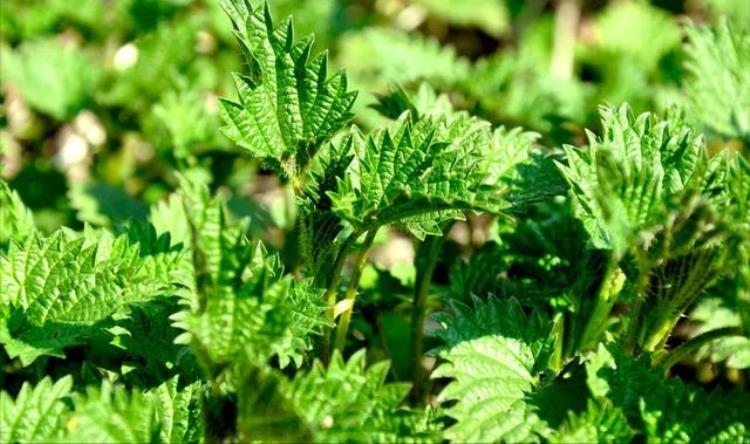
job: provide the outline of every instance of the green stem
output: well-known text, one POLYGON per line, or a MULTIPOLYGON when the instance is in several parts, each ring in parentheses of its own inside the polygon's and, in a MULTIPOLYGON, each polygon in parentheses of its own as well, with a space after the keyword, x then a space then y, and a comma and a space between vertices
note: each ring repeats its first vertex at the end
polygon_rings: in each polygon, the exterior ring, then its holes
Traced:
POLYGON ((368 231, 363 245, 356 262, 354 271, 347 289, 345 300, 349 301, 349 306, 345 309, 337 326, 336 335, 334 345, 334 350, 343 350, 345 344, 349 326, 353 312, 354 304, 356 300, 358 286, 362 271, 367 261, 372 243, 377 232, 377 227, 368 231))
POLYGON ((555 374, 559 374, 560 370, 562 369, 564 360, 566 359, 565 352, 565 337, 566 317, 565 313, 557 313, 553 319, 552 328, 552 333, 554 340, 554 346, 549 363, 549 368, 553 370, 555 374))
POLYGON ((660 365, 664 367, 667 372, 670 368, 695 352, 704 345, 719 338, 733 336, 743 336, 742 328, 736 327, 727 327, 705 332, 698 335, 687 341, 659 359, 654 360, 653 365, 655 367, 660 365))
POLYGON ((421 243, 417 253, 416 263, 417 275, 414 298, 411 316, 411 341, 413 365, 413 380, 412 397, 416 400, 420 400, 422 396, 422 389, 425 372, 422 365, 425 312, 427 299, 435 267, 446 236, 440 236, 430 236, 421 243))
MULTIPOLYGON (((361 235, 361 231, 354 231, 347 237, 338 253, 334 263, 332 275, 328 284, 324 298, 327 308, 327 317, 330 325, 333 326, 335 321, 334 312, 337 299, 337 292, 347 255, 350 249, 361 235)), ((323 335, 322 354, 321 358, 326 365, 329 362, 330 354, 330 334, 326 330, 323 335)))
POLYGON ((645 326, 647 328, 644 342, 642 348, 649 353, 663 347, 672 331, 684 312, 708 284, 711 278, 710 257, 701 257, 696 263, 692 264, 688 277, 682 282, 675 292, 668 291, 664 302, 660 301, 656 314, 655 321, 645 326))
POLYGON ((642 328, 643 318, 643 310, 645 303, 650 275, 649 270, 644 270, 642 266, 635 293, 635 301, 631 309, 629 323, 624 340, 624 349, 631 355, 635 355, 636 344, 638 341, 639 334, 642 328))
POLYGON ((585 349, 598 341, 602 333, 606 330, 612 308, 614 305, 625 282, 625 276, 619 268, 616 259, 610 256, 607 260, 605 272, 594 300, 594 305, 583 320, 585 326, 578 345, 579 350, 585 349))

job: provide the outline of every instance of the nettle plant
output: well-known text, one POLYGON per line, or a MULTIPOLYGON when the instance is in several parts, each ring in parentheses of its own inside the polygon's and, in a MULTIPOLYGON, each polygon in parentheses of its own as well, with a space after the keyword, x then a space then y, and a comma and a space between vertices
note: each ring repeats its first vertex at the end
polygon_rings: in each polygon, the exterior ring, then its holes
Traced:
MULTIPOLYGON (((661 119, 648 113, 636 117, 627 106, 601 108, 601 133, 589 133, 587 147, 564 147, 564 153, 536 146, 536 134, 497 127, 454 106, 426 85, 414 93, 398 88, 374 105, 390 122, 368 133, 352 124, 356 93, 348 89, 346 73, 329 74, 326 54, 313 55, 313 37, 295 40, 291 18, 274 24, 267 8, 240 0, 223 3, 244 53, 248 72, 235 75, 237 98, 222 100, 223 133, 246 154, 276 174, 296 202, 297 266, 284 268, 278 254, 248 236, 248 221, 231 217, 224 196, 210 192, 209 179, 200 168, 179 173, 180 188, 165 201, 151 207, 148 223, 129 223, 113 232, 105 229, 61 230, 47 236, 35 229, 31 213, 6 183, 0 183, 0 343, 5 357, 3 381, 21 381, 14 394, 0 392, 0 442, 72 441, 77 442, 415 441, 602 442, 652 441, 741 442, 750 438, 750 404, 746 388, 705 390, 670 376, 670 369, 708 344, 729 340, 746 350, 750 281, 750 165, 740 156, 726 150, 710 156, 703 139, 677 109, 661 119), (351 324, 371 246, 385 227, 410 233, 417 244, 411 301, 410 375, 392 376, 387 360, 376 362, 351 339, 351 324), (451 226, 475 213, 497 217, 498 237, 451 270, 448 297, 436 301, 433 277, 451 226), (669 341, 680 320, 704 294, 722 294, 741 316, 740 323, 706 331, 676 346, 669 341), (426 354, 439 360, 435 368, 424 364, 426 354)), ((693 38, 716 38, 708 31, 693 38)), ((735 359, 739 369, 750 363, 735 359)))

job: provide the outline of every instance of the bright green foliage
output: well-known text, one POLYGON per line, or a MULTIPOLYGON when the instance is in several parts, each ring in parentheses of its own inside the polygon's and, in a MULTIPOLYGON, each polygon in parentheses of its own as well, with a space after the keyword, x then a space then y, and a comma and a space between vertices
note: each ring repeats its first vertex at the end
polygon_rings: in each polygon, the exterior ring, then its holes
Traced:
POLYGON ((434 118, 456 116, 461 115, 451 102, 449 97, 444 94, 440 94, 427 83, 423 81, 415 92, 410 92, 401 87, 394 87, 388 93, 378 96, 378 102, 371 106, 384 116, 394 120, 398 119, 404 112, 409 111, 415 118, 428 117, 434 118))
MULTIPOLYGON (((476 100, 482 107, 491 110, 494 115, 493 119, 503 122, 512 122, 517 125, 522 123, 527 129, 548 133, 552 131, 566 131, 553 123, 562 119, 574 122, 584 121, 586 117, 581 111, 587 99, 587 92, 581 83, 563 80, 548 73, 548 50, 540 51, 532 43, 513 51, 507 50, 479 60, 459 83, 461 89, 476 100)), ((544 34, 540 38, 551 39, 544 34)))
POLYGON ((295 429, 301 435, 296 437, 282 434, 278 439, 303 439, 318 442, 347 442, 356 441, 379 442, 398 442, 431 441, 436 437, 430 433, 429 419, 407 409, 398 407, 409 391, 409 383, 385 383, 390 365, 385 361, 366 367, 366 353, 362 350, 352 355, 347 362, 336 352, 327 368, 317 361, 309 372, 297 375, 293 380, 277 382, 273 388, 279 391, 273 402, 264 398, 258 399, 260 387, 247 387, 245 396, 256 398, 256 404, 251 404, 240 419, 248 436, 263 433, 261 427, 270 429, 270 423, 264 422, 261 413, 271 405, 276 409, 283 407, 286 430, 293 434, 295 429))
POLYGON ((446 414, 456 420, 456 424, 446 430, 445 438, 462 442, 480 442, 499 441, 522 442, 537 441, 546 432, 547 426, 536 414, 528 398, 530 393, 540 386, 539 375, 545 368, 550 346, 549 325, 537 312, 527 317, 518 302, 512 299, 503 300, 491 297, 485 302, 475 299, 473 307, 455 303, 456 316, 439 316, 443 328, 436 333, 446 344, 440 355, 447 361, 432 373, 432 377, 448 377, 453 379, 439 396, 443 401, 456 401, 455 405, 446 409, 446 414))
POLYGON ((171 299, 155 301, 131 307, 127 318, 120 320, 115 326, 106 330, 114 336, 109 343, 122 350, 130 358, 123 370, 126 379, 141 382, 154 380, 159 381, 170 377, 178 371, 182 374, 189 377, 197 373, 195 363, 189 356, 185 347, 174 344, 174 340, 182 332, 172 326, 169 317, 173 313, 178 309, 176 300, 171 299))
POLYGON ((750 26, 750 9, 746 8, 744 4, 731 0, 705 0, 706 5, 715 17, 722 19, 725 17, 738 26, 745 27, 747 30, 750 26))
MULTIPOLYGON (((690 320, 701 323, 695 333, 696 335, 721 328, 733 327, 742 328, 742 321, 741 312, 729 302, 716 297, 709 297, 700 301, 690 313, 690 320)), ((717 340, 703 346, 696 353, 696 358, 707 358, 714 362, 724 362, 730 368, 750 368, 750 338, 737 335, 717 340)))
MULTIPOLYGON (((313 2, 296 0, 275 0, 268 3, 271 11, 275 13, 277 17, 284 17, 293 15, 295 28, 299 35, 306 35, 314 33, 316 38, 315 45, 320 48, 325 48, 332 47, 332 40, 340 30, 331 24, 341 6, 336 0, 318 0, 313 2)), ((221 20, 225 20, 223 16, 221 20)))
POLYGON ((200 408, 198 404, 200 384, 196 383, 180 387, 176 377, 149 391, 143 392, 137 390, 129 391, 108 382, 102 383, 100 388, 90 388, 84 396, 71 393, 72 379, 68 376, 54 383, 47 377, 32 388, 27 382, 13 401, 5 391, 0 394, 0 438, 7 442, 197 442, 201 433, 200 408))
POLYGON ((634 434, 627 421, 622 410, 605 401, 598 402, 589 400, 585 411, 579 414, 568 412, 568 419, 556 433, 552 435, 550 441, 558 443, 599 442, 630 442, 634 434))
POLYGON ((3 85, 9 84, 17 88, 24 99, 34 108, 58 120, 66 120, 73 117, 86 106, 90 97, 91 85, 98 81, 100 73, 88 56, 78 49, 64 46, 53 40, 40 40, 32 43, 26 43, 16 50, 12 50, 4 46, 0 49, 2 60, 0 71, 3 85))
POLYGON ((693 115, 706 127, 723 136, 750 140, 750 33, 746 30, 734 28, 724 19, 714 30, 704 26, 696 26, 688 28, 689 43, 687 47, 688 61, 686 66, 692 75, 685 88, 687 100, 693 115))
POLYGON ((588 232, 594 247, 611 250, 615 261, 625 256, 634 258, 638 276, 632 290, 637 308, 629 329, 628 347, 636 346, 651 351, 663 344, 682 314, 702 291, 714 282, 736 258, 727 253, 740 244, 747 214, 743 183, 747 180, 745 175, 732 172, 742 170, 743 161, 724 152, 709 159, 704 142, 693 134, 674 113, 661 122, 646 114, 635 118, 627 107, 602 109, 603 137, 589 136, 590 147, 585 152, 566 147, 568 165, 559 167, 570 184, 578 217, 588 232))
POLYGON ((248 75, 235 75, 239 101, 223 100, 222 107, 225 124, 223 129, 228 138, 249 152, 251 156, 270 163, 290 177, 296 176, 318 149, 320 144, 349 123, 352 117, 350 111, 357 94, 347 91, 347 79, 342 72, 329 78, 326 53, 312 57, 313 38, 309 37, 295 43, 292 23, 290 17, 275 26, 266 7, 253 7, 245 0, 231 0, 224 3, 225 9, 232 20, 237 38, 243 47, 250 71, 248 75))
POLYGON ((492 133, 486 122, 463 115, 453 119, 422 119, 413 124, 406 114, 390 129, 381 130, 363 140, 356 138, 353 147, 355 158, 344 179, 339 181, 337 191, 329 194, 333 204, 333 211, 352 224, 356 230, 364 231, 391 223, 402 224, 419 237, 429 234, 440 234, 439 225, 442 220, 460 217, 459 211, 497 211, 503 206, 501 176, 505 172, 498 168, 507 168, 520 158, 525 158, 524 145, 518 145, 510 141, 516 133, 507 134, 502 128, 492 133), (497 161, 512 160, 504 164, 497 161))
POLYGON ((245 222, 230 222, 223 202, 217 198, 210 198, 207 187, 185 179, 181 195, 187 217, 182 223, 188 224, 190 236, 190 248, 193 259, 195 284, 191 284, 191 294, 184 299, 185 308, 172 317, 176 326, 186 332, 176 339, 178 343, 190 344, 209 373, 217 372, 232 363, 248 361, 259 364, 276 355, 284 367, 291 359, 300 365, 304 352, 311 347, 311 337, 324 324, 319 294, 306 282, 297 282, 290 276, 284 274, 277 255, 269 254, 261 243, 251 242, 245 235, 245 222))
MULTIPOLYGON (((288 386, 285 391, 291 405, 301 412, 301 416, 311 428, 316 439, 322 442, 342 441, 364 439, 381 442, 392 442, 404 437, 398 435, 399 412, 394 411, 408 393, 409 385, 402 383, 384 384, 389 368, 389 362, 382 362, 366 368, 365 353, 361 350, 346 361, 338 354, 334 356, 327 369, 318 363, 308 374, 297 376, 288 386)), ((405 422, 408 418, 400 419, 405 422)))
POLYGON ((320 152, 311 165, 309 179, 305 187, 297 198, 301 211, 301 224, 300 249, 312 275, 316 277, 317 281, 323 282, 327 279, 326 272, 326 265, 333 262, 336 254, 335 247, 335 241, 343 229, 343 225, 338 216, 333 213, 333 204, 330 194, 336 191, 339 178, 344 177, 353 159, 352 146, 355 142, 357 134, 345 134, 342 140, 324 145, 320 152))
POLYGON ((683 383, 676 379, 665 382, 660 369, 651 369, 646 358, 636 361, 626 356, 619 350, 607 351, 602 347, 587 366, 589 385, 594 396, 609 399, 614 406, 622 410, 633 428, 646 436, 649 442, 742 442, 750 437, 750 406, 747 402, 747 396, 739 390, 726 393, 718 389, 711 392, 683 383))
POLYGON ((53 383, 50 378, 46 377, 33 387, 27 382, 23 386, 14 401, 6 391, 0 392, 0 441, 9 443, 18 442, 39 442, 52 441, 58 437, 65 424, 65 414, 69 409, 62 399, 69 395, 72 385, 72 379, 69 375, 53 383))
POLYGON ((30 210, 27 209, 16 192, 8 187, 8 183, 0 179, 0 245, 6 245, 12 240, 22 239, 33 231, 34 225, 33 216, 30 210))
POLYGON ((747 30, 740 11, 723 0, 626 1, 386 0, 117 0, 0 0, 0 163, 0 442, 153 442, 184 443, 307 442, 631 442, 750 442, 747 377, 750 359, 750 191, 747 30), (667 7, 706 24, 684 28, 667 7), (711 11, 735 10, 733 18, 714 20, 711 11))
POLYGON ((26 366, 40 355, 64 356, 62 348, 85 341, 86 337, 101 331, 111 316, 123 312, 129 305, 172 296, 180 279, 179 267, 182 260, 180 253, 171 250, 168 236, 157 237, 153 229, 133 230, 116 238, 106 232, 87 231, 82 234, 63 229, 46 238, 36 233, 24 241, 11 244, 8 251, 0 256, 0 283, 0 315, 3 321, 0 338, 10 356, 19 356, 26 366))
POLYGON ((198 442, 202 436, 202 422, 200 408, 200 397, 202 393, 201 383, 197 382, 181 387, 178 377, 174 377, 146 394, 155 405, 156 416, 161 425, 160 429, 159 442, 178 442, 198 442))
MULTIPOLYGON (((181 81, 182 77, 191 74, 195 79, 195 87, 203 87, 207 80, 204 76, 210 75, 210 65, 199 65, 194 49, 196 45, 196 35, 201 28, 201 22, 187 20, 180 23, 164 21, 161 26, 151 32, 144 34, 134 43, 137 50, 137 58, 134 65, 121 68, 122 72, 117 76, 113 85, 102 92, 102 100, 106 103, 145 113, 153 108, 154 104, 166 91, 170 91, 181 81)), ((146 11, 132 11, 136 14, 134 26, 144 25, 159 6, 169 6, 164 2, 154 3, 150 1, 134 0, 132 7, 145 6, 146 11)))
POLYGON ((593 245, 598 248, 613 249, 621 254, 631 238, 640 231, 656 224, 663 215, 665 205, 671 196, 684 192, 693 178, 697 170, 707 157, 704 142, 676 118, 660 122, 647 113, 636 117, 626 105, 618 109, 606 107, 601 109, 603 134, 600 138, 589 132, 589 148, 585 150, 566 147, 568 165, 560 167, 571 188, 577 215, 589 233, 593 245))
POLYGON ((136 391, 130 393, 123 388, 105 382, 98 388, 89 388, 85 395, 76 399, 74 412, 67 421, 67 431, 66 442, 155 442, 160 435, 159 422, 156 412, 156 404, 143 393, 136 391))

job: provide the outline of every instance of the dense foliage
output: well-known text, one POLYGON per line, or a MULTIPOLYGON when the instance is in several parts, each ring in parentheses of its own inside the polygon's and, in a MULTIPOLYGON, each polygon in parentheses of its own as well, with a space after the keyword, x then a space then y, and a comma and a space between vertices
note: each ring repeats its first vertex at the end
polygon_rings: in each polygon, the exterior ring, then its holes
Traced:
POLYGON ((0 442, 750 442, 750 14, 740 2, 520 1, 163 0, 6 0, 0 6, 2 180, 0 191, 0 442))

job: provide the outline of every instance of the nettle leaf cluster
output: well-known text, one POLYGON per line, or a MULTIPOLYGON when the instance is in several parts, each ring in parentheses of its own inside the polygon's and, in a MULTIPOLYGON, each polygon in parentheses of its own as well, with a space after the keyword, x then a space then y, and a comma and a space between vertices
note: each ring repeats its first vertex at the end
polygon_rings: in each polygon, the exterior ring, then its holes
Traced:
MULTIPOLYGON (((0 392, 0 442, 360 442, 742 442, 750 439, 750 404, 746 387, 708 389, 682 381, 670 371, 682 361, 699 355, 738 369, 747 368, 750 273, 750 165, 738 152, 711 152, 689 118, 675 107, 663 116, 633 113, 628 105, 600 107, 601 131, 587 132, 587 142, 557 150, 540 146, 536 133, 498 127, 454 105, 426 84, 415 91, 396 87, 373 106, 387 122, 367 132, 353 123, 355 99, 344 72, 330 73, 326 53, 314 54, 312 36, 296 38, 291 17, 275 23, 267 7, 244 0, 223 1, 246 62, 246 73, 235 75, 237 98, 221 100, 222 132, 240 151, 274 173, 295 202, 296 263, 284 265, 280 254, 250 235, 249 220, 233 216, 223 191, 213 190, 204 169, 181 170, 178 190, 149 210, 148 217, 110 229, 86 227, 43 234, 17 194, 0 181, 0 334, 4 371, 23 381, 0 392), (408 374, 392 372, 391 364, 361 348, 351 332, 368 291, 363 284, 371 248, 385 230, 398 230, 417 244, 413 276, 405 300, 411 315, 408 374), (496 235, 477 252, 452 264, 447 287, 432 281, 453 227, 480 214, 495 221, 496 235), (704 324, 692 338, 673 343, 676 330, 686 315, 704 324), (706 304, 727 305, 727 316, 713 323, 699 314, 706 304)), ((688 92, 695 107, 709 103, 706 70, 721 71, 722 86, 744 94, 744 40, 723 24, 718 33, 692 29, 689 67, 696 77, 688 92)), ((741 104, 715 123, 715 131, 746 137, 741 104)), ((180 126, 170 126, 173 138, 180 141, 180 126)), ((164 106, 159 118, 169 119, 169 107, 164 106)))

